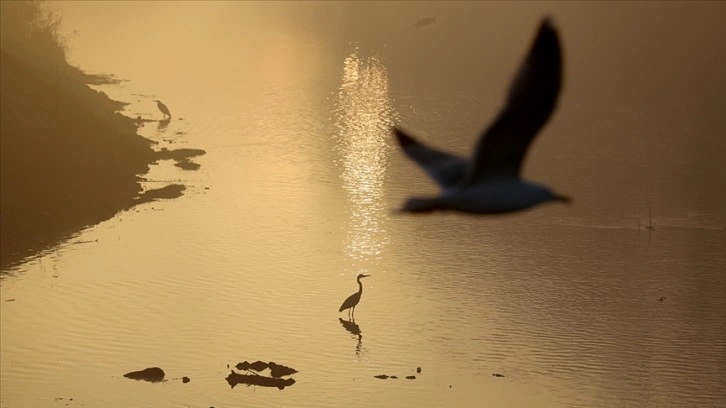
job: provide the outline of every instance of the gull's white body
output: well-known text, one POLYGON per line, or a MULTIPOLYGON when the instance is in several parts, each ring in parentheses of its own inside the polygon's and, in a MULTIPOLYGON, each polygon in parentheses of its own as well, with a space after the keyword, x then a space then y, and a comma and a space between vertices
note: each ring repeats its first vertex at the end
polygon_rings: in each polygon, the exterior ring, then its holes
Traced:
POLYGON ((512 180, 476 184, 464 189, 452 188, 444 190, 439 196, 430 198, 410 198, 403 211, 412 212, 425 212, 445 209, 469 213, 482 214, 499 214, 520 211, 551 200, 553 196, 552 192, 546 187, 536 183, 522 180, 512 180))

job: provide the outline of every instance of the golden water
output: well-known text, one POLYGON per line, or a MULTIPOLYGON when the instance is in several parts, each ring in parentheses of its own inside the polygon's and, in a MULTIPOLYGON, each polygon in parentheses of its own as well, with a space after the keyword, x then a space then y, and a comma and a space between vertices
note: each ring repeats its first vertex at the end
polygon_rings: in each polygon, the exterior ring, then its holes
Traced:
POLYGON ((698 85, 724 66, 708 41, 724 7, 701 10, 676 6, 537 5, 394 3, 188 3, 59 3, 67 29, 80 31, 72 41, 71 60, 89 70, 115 73, 129 81, 103 90, 129 103, 126 114, 161 120, 153 99, 162 99, 175 115, 168 127, 146 124, 140 132, 168 148, 195 147, 206 149, 199 171, 184 171, 164 162, 152 168, 148 186, 180 181, 189 187, 182 198, 142 205, 83 231, 63 244, 7 272, 1 284, 0 393, 3 407, 210 407, 247 406, 341 407, 411 406, 424 407, 718 407, 726 400, 726 297, 726 213, 726 194, 712 185, 724 185, 722 119, 706 109, 721 96, 722 82, 698 85), (530 153, 524 174, 575 197, 574 206, 546 206, 521 214, 490 219, 447 214, 411 218, 392 213, 409 194, 435 194, 433 183, 399 152, 387 129, 398 122, 434 145, 464 153, 501 104, 508 83, 544 11, 556 16, 566 51, 566 87, 560 107, 530 153), (300 370, 287 389, 231 387, 224 381, 232 365, 245 360, 274 361, 300 370), (661 83, 658 74, 638 76, 639 66, 658 66, 656 46, 672 44, 671 56, 695 59, 677 72, 691 85, 672 84, 660 103, 649 91, 661 83), (355 275, 369 273, 353 327, 337 307, 356 287, 355 275), (168 381, 155 384, 124 379, 123 373, 154 366, 164 368, 168 381), (637 228, 647 217, 646 200, 652 208, 655 232, 637 228), (416 30, 414 22, 431 14, 437 22, 416 30), (699 40, 704 53, 688 52, 688 45, 699 40), (628 59, 642 46, 642 61, 628 59), (397 375, 399 379, 378 380, 377 374, 397 375), (689 97, 703 106, 682 106, 689 97))

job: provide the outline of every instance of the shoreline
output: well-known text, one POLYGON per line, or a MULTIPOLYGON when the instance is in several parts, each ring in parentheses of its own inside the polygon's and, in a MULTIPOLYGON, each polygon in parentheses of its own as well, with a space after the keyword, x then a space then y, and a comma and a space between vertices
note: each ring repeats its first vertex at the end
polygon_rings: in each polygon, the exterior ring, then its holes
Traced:
POLYGON ((155 142, 138 134, 139 122, 118 112, 128 103, 113 100, 104 93, 90 88, 89 84, 113 84, 121 81, 102 75, 90 75, 68 65, 67 74, 60 79, 46 77, 43 72, 14 55, 2 50, 2 70, 0 81, 3 90, 0 102, 0 155, 0 184, 0 275, 29 258, 57 245, 88 226, 95 225, 139 204, 161 199, 177 198, 183 195, 184 185, 172 184, 158 189, 143 191, 141 184, 151 165, 161 160, 175 160, 177 165, 186 170, 193 170, 199 167, 189 159, 206 153, 200 149, 153 150, 155 142))

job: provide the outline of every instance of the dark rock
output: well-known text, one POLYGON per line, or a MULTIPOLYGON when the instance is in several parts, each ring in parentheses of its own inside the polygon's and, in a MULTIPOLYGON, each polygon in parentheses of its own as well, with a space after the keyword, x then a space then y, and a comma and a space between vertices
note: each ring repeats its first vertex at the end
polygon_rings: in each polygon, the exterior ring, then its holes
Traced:
POLYGON ((379 374, 381 375, 375 375, 374 378, 382 379, 386 379, 390 377, 389 376, 384 374, 379 374))
POLYGON ((398 377, 394 375, 393 375, 388 378, 394 379, 398 379, 398 377))
POLYGON ((491 374, 495 377, 506 377, 502 374, 498 373, 496 373, 491 374))
POLYGON ((417 367, 416 371, 417 373, 421 373, 422 370, 421 367, 417 367))
POLYGON ((404 377, 407 379, 413 380, 416 379, 416 376, 412 375, 404 377))
POLYGON ((164 371, 158 367, 153 367, 151 368, 147 368, 143 370, 139 371, 131 372, 124 374, 124 377, 137 380, 142 380, 152 382, 159 382, 163 380, 165 375, 164 371))
POLYGON ((182 378, 182 382, 185 383, 186 383, 190 382, 190 378, 185 376, 182 378))

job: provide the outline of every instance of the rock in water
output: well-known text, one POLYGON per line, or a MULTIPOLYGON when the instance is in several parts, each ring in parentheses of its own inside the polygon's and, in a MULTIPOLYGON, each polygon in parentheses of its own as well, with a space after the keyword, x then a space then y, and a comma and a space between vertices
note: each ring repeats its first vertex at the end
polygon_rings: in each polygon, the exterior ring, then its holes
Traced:
POLYGON ((164 371, 158 367, 152 367, 139 371, 130 372, 125 374, 124 373, 124 377, 137 380, 142 380, 152 382, 159 382, 163 380, 165 375, 164 371))

